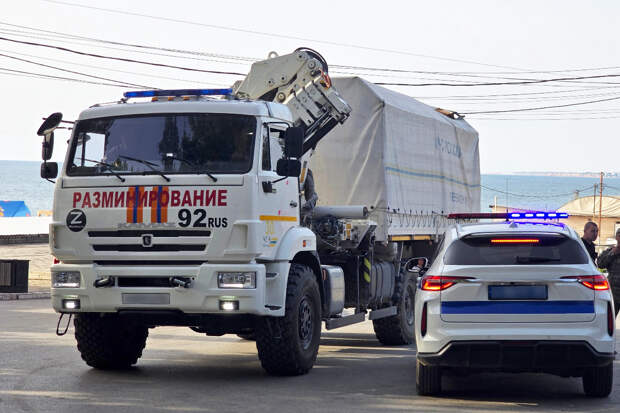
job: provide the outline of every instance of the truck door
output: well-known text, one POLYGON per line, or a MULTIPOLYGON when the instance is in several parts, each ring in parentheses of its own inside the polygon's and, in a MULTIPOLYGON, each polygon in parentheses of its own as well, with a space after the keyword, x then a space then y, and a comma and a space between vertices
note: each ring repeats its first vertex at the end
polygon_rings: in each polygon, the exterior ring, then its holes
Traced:
POLYGON ((299 202, 298 179, 294 177, 288 177, 276 183, 273 183, 282 178, 276 174, 277 161, 283 157, 283 149, 284 143, 282 139, 284 128, 267 125, 263 128, 261 162, 258 174, 258 203, 259 219, 265 222, 265 232, 262 239, 263 253, 262 258, 273 258, 278 245, 283 236, 291 227, 299 225, 299 202))

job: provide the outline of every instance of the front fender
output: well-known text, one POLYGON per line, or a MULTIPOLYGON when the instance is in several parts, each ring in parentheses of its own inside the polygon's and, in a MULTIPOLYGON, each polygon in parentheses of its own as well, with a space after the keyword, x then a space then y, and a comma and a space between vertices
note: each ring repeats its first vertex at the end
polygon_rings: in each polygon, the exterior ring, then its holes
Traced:
POLYGON ((293 227, 286 232, 282 238, 282 239, 275 255, 275 260, 279 261, 283 260, 288 261, 292 260, 296 254, 303 251, 314 252, 316 251, 316 238, 314 233, 309 229, 305 227, 293 227))
MULTIPOLYGON (((273 307, 275 316, 283 316, 285 308, 286 294, 290 264, 296 257, 304 256, 302 257, 316 256, 316 238, 313 232, 307 228, 303 227, 293 227, 284 234, 276 252, 274 261, 266 264, 268 277, 267 281, 266 302, 273 307)), ((320 276, 320 268, 317 256, 315 265, 309 265, 316 274, 318 268, 317 281, 320 276)), ((322 286, 319 282, 319 287, 323 297, 322 286)))

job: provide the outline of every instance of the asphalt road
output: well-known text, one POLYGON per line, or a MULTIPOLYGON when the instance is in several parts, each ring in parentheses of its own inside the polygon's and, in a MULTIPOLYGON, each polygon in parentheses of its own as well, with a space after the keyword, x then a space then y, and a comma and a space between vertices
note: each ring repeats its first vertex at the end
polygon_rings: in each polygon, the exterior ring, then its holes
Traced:
POLYGON ((270 377, 261 369, 254 344, 231 335, 208 337, 193 332, 187 328, 158 328, 151 331, 143 357, 135 368, 127 371, 96 371, 83 363, 77 350, 72 327, 64 337, 55 336, 57 316, 50 308, 49 300, 0 301, 0 413, 35 412, 287 412, 364 412, 368 411, 479 412, 535 411, 620 412, 620 362, 616 362, 614 391, 608 399, 589 399, 583 395, 580 380, 535 374, 486 374, 460 378, 444 377, 445 394, 441 397, 419 397, 415 391, 415 346, 383 347, 375 340, 371 323, 365 323, 323 333, 320 353, 315 367, 308 375, 297 377, 270 377))

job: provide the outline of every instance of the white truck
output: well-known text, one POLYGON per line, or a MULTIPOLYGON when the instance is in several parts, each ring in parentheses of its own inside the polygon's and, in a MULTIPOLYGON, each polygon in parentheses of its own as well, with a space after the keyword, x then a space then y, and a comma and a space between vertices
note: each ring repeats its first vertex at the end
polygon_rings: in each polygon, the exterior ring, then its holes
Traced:
MULTIPOLYGON (((414 101, 423 111, 416 117, 402 95, 370 99, 362 93, 351 93, 351 105, 333 88, 326 61, 316 52, 305 48, 253 64, 248 76, 229 90, 163 90, 128 92, 118 103, 94 105, 82 112, 75 123, 60 176, 56 179, 50 246, 57 263, 52 266, 52 303, 57 313, 73 315, 78 349, 87 364, 96 368, 124 368, 136 363, 146 344, 148 329, 160 326, 187 326, 198 333, 210 335, 235 334, 255 340, 261 365, 271 374, 294 375, 308 373, 316 360, 323 321, 327 330, 371 319, 378 339, 385 344, 405 344, 414 341, 413 302, 416 286, 415 255, 427 255, 443 225, 441 214, 450 199, 469 202, 471 211, 479 208, 478 134, 462 120, 452 118, 414 101), (332 153, 325 153, 321 139, 336 132, 332 153), (428 141, 430 148, 402 148, 401 141, 428 141), (420 176, 413 167, 419 156, 420 166, 443 171, 420 176), (308 168, 309 158, 316 149, 312 175, 308 168), (363 159, 358 158, 364 149, 377 151, 363 159), (354 129, 378 121, 373 130, 354 129), (311 184, 316 177, 319 205, 311 184), (410 185, 414 181, 422 182, 422 192, 410 185), (433 192, 449 195, 432 198, 433 192), (431 152, 407 156, 431 148, 431 152)), ((54 130, 63 117, 57 112, 46 119, 37 133, 44 138, 41 177, 50 180, 58 176, 58 164, 51 162, 54 130)), ((464 211, 461 203, 453 210, 464 211)))

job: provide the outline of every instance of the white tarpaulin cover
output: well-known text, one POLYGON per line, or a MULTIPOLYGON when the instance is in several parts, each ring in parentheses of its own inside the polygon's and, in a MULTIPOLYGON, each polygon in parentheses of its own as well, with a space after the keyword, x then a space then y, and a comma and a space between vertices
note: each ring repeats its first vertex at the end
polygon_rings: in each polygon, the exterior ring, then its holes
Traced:
POLYGON ((373 207, 370 218, 379 224, 376 231, 377 241, 386 240, 389 235, 413 235, 441 233, 448 222, 439 215, 454 212, 478 212, 480 208, 480 180, 478 134, 466 121, 453 119, 410 97, 375 85, 357 77, 333 79, 334 87, 352 107, 352 114, 344 124, 336 127, 319 143, 310 163, 319 199, 318 205, 363 205, 373 207))
MULTIPOLYGON (((570 215, 597 216, 599 215, 600 200, 599 196, 595 197, 591 196, 589 197, 583 197, 575 199, 558 208, 557 211, 562 212, 566 212, 570 215)), ((615 197, 603 196, 602 207, 600 211, 602 217, 620 217, 620 199, 615 197)))

